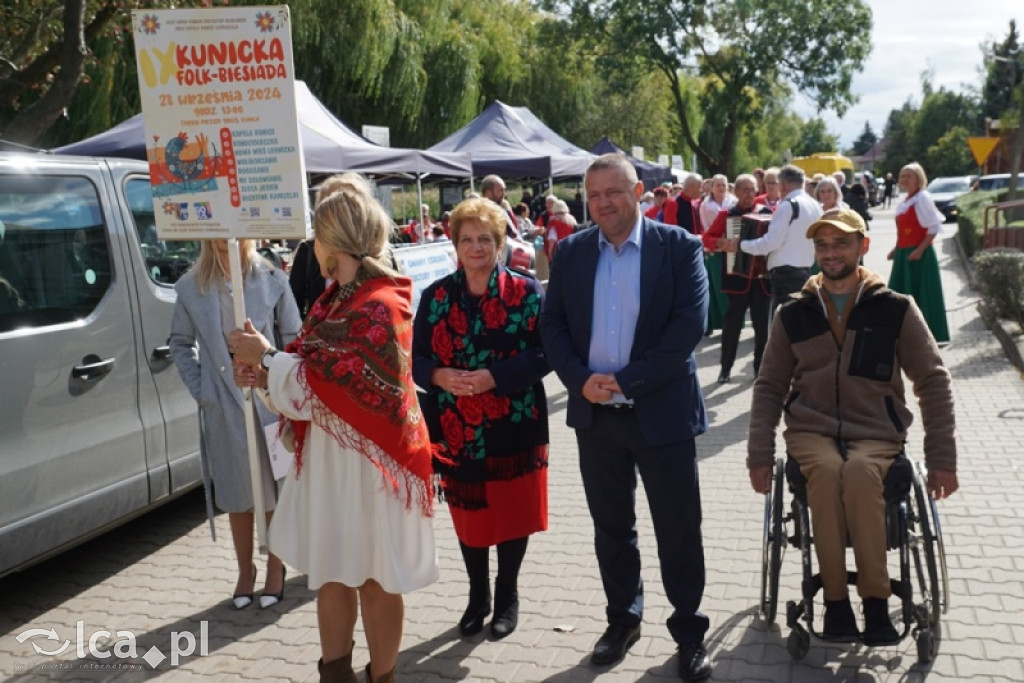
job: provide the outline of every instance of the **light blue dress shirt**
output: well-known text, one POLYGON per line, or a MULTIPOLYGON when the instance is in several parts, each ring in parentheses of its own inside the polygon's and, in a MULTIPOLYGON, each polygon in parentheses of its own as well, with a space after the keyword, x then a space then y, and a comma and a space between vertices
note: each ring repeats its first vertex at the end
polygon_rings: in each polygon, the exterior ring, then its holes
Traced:
MULTIPOLYGON (((639 215, 636 222, 625 242, 617 250, 599 231, 598 242, 599 252, 594 289, 592 331, 589 358, 589 368, 594 372, 611 374, 623 368, 629 363, 640 305, 640 288, 642 219, 639 215)), ((610 403, 629 402, 622 394, 615 393, 610 403)))

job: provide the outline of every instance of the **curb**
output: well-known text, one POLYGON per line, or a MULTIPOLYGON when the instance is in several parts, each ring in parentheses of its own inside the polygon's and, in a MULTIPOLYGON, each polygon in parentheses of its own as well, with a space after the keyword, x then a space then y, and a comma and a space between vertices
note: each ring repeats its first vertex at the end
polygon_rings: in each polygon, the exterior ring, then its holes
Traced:
MULTIPOLYGON (((996 316, 994 311, 983 301, 979 301, 976 307, 982 320, 1000 343, 1008 360, 1020 372, 1024 373, 1024 336, 1013 333, 1013 324, 996 316)), ((970 258, 966 254, 957 234, 954 240, 970 286, 974 290, 978 289, 974 268, 970 258)))
POLYGON ((1024 353, 1022 349, 1024 341, 1020 335, 1015 335, 1011 328, 1012 324, 997 317, 992 309, 983 302, 978 302, 977 307, 980 316, 990 330, 999 341, 1010 363, 1020 372, 1024 372, 1024 353))

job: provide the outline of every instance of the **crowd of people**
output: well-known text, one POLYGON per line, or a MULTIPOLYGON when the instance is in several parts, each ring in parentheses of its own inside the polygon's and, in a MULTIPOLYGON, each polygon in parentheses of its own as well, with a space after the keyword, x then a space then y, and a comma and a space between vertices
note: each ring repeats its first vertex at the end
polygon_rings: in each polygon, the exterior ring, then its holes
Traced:
POLYGON ((553 370, 567 389, 566 424, 575 431, 582 484, 594 526, 594 547, 605 596, 607 626, 589 658, 595 666, 613 666, 640 639, 645 603, 635 506, 638 474, 648 501, 681 679, 704 680, 713 666, 704 641, 711 620, 700 610, 706 584, 696 440, 709 426, 694 353, 704 337, 722 329, 719 383, 730 383, 746 316, 754 329, 754 385, 748 463, 753 489, 769 491, 777 425, 785 413, 787 447, 806 475, 824 588, 826 637, 884 644, 898 639, 888 615, 881 482, 911 423, 900 370, 910 378, 922 405, 930 493, 938 499, 957 490, 952 392, 938 345, 949 340, 933 241, 943 220, 927 193, 924 169, 911 163, 898 174, 906 198, 895 211, 898 230, 889 285, 860 264, 869 244, 867 222, 844 178, 812 178, 792 165, 705 180, 696 174, 647 194, 627 158, 612 153, 595 159, 584 178, 588 223, 581 226, 568 203, 550 194, 535 219, 531 198, 510 206, 501 177, 488 175, 474 195, 434 222, 426 205, 413 223, 399 230, 356 173, 331 177, 315 199, 314 237, 297 247, 290 280, 241 240, 243 283, 231 282, 226 240, 205 242, 199 263, 180 281, 170 343, 175 362, 201 413, 203 477, 217 507, 228 512, 239 571, 230 604, 240 610, 254 603, 253 506, 243 410, 275 431, 293 461, 285 477, 275 482, 262 429, 257 435, 270 553, 259 607, 269 609, 284 598, 285 564, 303 573, 317 594, 321 682, 359 681, 352 665, 356 621, 362 619, 370 659, 367 682, 394 681, 404 622, 403 594, 430 586, 439 576, 433 521, 435 497, 447 504, 464 562, 468 599, 456 628, 464 638, 482 632, 490 615, 489 637, 502 640, 519 627, 519 577, 532 535, 547 530, 549 433, 544 377, 553 370), (412 281, 396 270, 391 247, 397 232, 412 242, 450 240, 459 261, 456 270, 425 288, 414 311, 412 281), (546 285, 509 258, 509 239, 539 240, 551 270, 546 285), (852 535, 866 622, 860 631, 846 595, 845 543, 852 535), (243 286, 248 321, 238 330, 232 315, 231 287, 243 286), (492 590, 491 546, 498 562, 492 590))

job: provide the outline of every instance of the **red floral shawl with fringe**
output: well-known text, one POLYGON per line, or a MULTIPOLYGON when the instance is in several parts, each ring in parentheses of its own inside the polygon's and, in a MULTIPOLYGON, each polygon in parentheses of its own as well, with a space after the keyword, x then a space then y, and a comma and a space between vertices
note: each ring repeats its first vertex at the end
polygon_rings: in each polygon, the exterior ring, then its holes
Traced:
MULTIPOLYGON (((376 277, 356 287, 333 284, 316 300, 298 336, 285 350, 304 359, 298 376, 312 407, 312 421, 333 437, 342 448, 358 451, 372 462, 408 508, 415 503, 426 517, 432 515, 431 448, 427 427, 419 409, 411 368, 412 316, 412 286, 409 278, 376 277)), ((301 472, 303 450, 310 422, 291 420, 294 431, 296 476, 301 472)))

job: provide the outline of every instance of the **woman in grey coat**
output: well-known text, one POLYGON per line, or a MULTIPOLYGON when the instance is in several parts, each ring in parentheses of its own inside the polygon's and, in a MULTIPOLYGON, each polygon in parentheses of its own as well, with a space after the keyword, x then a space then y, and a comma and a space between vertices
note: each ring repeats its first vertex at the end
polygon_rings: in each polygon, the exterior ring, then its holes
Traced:
MULTIPOLYGON (((171 327, 170 346, 179 374, 199 407, 203 477, 210 512, 211 481, 216 505, 228 515, 239 572, 232 603, 237 610, 252 604, 257 570, 253 560, 253 534, 254 526, 252 488, 241 391, 236 387, 226 335, 235 328, 227 240, 204 240, 197 263, 176 284, 177 299, 171 327)), ((243 274, 246 315, 267 338, 278 338, 281 345, 293 340, 302 323, 285 274, 260 257, 252 240, 239 240, 243 274)), ((277 556, 269 556, 260 608, 272 606, 283 597, 285 569, 277 556)), ((276 498, 276 491, 262 428, 256 428, 268 524, 276 498)), ((258 401, 252 401, 258 426, 275 422, 277 418, 258 401)))

